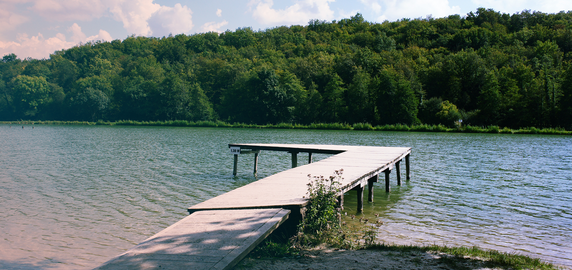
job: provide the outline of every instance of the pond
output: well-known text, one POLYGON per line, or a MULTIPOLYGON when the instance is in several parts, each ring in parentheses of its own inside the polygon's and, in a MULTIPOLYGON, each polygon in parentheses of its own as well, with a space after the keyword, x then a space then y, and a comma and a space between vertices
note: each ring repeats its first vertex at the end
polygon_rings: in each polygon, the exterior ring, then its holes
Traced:
MULTIPOLYGON (((252 158, 241 156, 237 178, 232 176, 233 159, 227 143, 285 143, 330 144, 412 147, 411 165, 412 179, 399 188, 392 173, 392 193, 385 193, 383 182, 377 183, 375 201, 364 205, 364 215, 371 217, 377 213, 384 223, 379 229, 379 240, 387 243, 406 244, 435 244, 475 246, 528 255, 561 265, 572 267, 572 137, 564 136, 346 131, 212 128, 101 126, 0 125, 0 229, 0 268, 37 269, 89 269, 99 265, 186 216, 188 207, 290 167, 290 154, 264 151, 260 155, 257 178, 252 175, 252 158)), ((355 211, 355 193, 346 194, 346 212, 355 211)), ((314 155, 315 161, 328 155, 314 155)))

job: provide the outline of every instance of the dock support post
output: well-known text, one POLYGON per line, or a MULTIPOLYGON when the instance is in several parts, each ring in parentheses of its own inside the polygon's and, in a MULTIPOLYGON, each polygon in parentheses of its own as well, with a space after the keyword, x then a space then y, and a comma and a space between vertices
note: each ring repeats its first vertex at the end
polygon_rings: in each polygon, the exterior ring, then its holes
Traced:
POLYGON ((406 163, 406 180, 409 181, 410 179, 410 154, 409 154, 405 157, 406 163))
POLYGON ((238 159, 238 155, 236 154, 235 153, 234 158, 233 174, 233 176, 236 176, 237 174, 237 169, 238 159))
POLYGON ((258 160, 259 152, 255 152, 254 155, 254 172, 253 172, 255 176, 257 173, 257 168, 258 160))
POLYGON ((378 182, 378 175, 376 175, 368 179, 368 202, 373 202, 374 198, 374 182, 378 182))
POLYGON ((308 159, 308 164, 311 164, 312 162, 312 152, 307 153, 309 154, 308 159))
POLYGON ((298 152, 291 152, 292 156, 292 168, 298 167, 297 166, 297 156, 298 152))
POLYGON ((391 170, 389 169, 387 169, 383 172, 385 172, 385 180, 386 192, 390 192, 390 176, 389 178, 391 170))
POLYGON ((402 160, 398 161, 397 161, 395 165, 396 171, 397 182, 398 186, 402 186, 401 178, 400 167, 400 161, 402 160))
POLYGON ((357 187, 356 185, 357 197, 357 211, 358 213, 362 213, 363 211, 363 201, 364 187, 360 185, 358 185, 357 187))

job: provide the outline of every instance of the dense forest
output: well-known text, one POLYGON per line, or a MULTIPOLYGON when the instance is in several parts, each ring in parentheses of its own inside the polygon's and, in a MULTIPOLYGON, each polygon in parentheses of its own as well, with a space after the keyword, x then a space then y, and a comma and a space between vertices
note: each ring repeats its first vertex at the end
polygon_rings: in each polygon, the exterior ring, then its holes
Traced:
POLYGON ((220 33, 215 32, 154 38, 132 36, 120 41, 88 43, 53 53, 48 60, 20 59, 14 54, 4 56, 0 62, 0 120, 57 120, 104 121, 127 120, 150 121, 177 120, 214 120, 255 124, 294 123, 305 124, 316 123, 425 124, 497 126, 515 128, 531 126, 572 128, 572 11, 553 14, 525 11, 511 15, 481 8, 464 16, 454 15, 445 18, 405 19, 393 22, 369 23, 359 13, 350 18, 332 22, 313 20, 306 26, 279 27, 260 31, 244 28, 220 33))

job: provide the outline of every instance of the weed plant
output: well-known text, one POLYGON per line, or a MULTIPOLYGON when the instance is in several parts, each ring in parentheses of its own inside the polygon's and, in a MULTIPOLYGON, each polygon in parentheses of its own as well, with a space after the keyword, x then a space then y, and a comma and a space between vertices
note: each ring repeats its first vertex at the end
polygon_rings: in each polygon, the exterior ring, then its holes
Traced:
POLYGON ((294 240, 295 246, 305 246, 314 245, 326 242, 330 239, 331 235, 340 229, 341 221, 341 210, 338 206, 338 197, 341 191, 340 188, 342 177, 343 169, 334 171, 334 175, 329 177, 308 175, 309 181, 307 185, 308 189, 306 198, 308 200, 302 220, 298 227, 298 233, 294 240))

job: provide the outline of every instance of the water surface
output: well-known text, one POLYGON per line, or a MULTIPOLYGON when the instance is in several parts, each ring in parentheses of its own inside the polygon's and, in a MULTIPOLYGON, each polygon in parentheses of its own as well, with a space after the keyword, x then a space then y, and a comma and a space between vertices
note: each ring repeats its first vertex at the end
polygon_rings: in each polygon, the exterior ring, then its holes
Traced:
MULTIPOLYGON (((380 241, 403 244, 410 243, 476 246, 529 255, 562 265, 572 266, 572 140, 569 136, 512 135, 288 130, 157 127, 62 126, 0 126, 0 268, 25 269, 89 269, 97 266, 184 217, 187 207, 256 180, 252 173, 252 156, 240 156, 239 177, 232 177, 232 160, 227 143, 310 143, 412 147, 412 180, 399 187, 392 172, 392 192, 386 195, 382 182, 376 188, 375 203, 365 203, 365 215, 370 217, 377 212, 385 224, 379 228, 380 241)), ((258 178, 264 177, 289 168, 290 158, 287 153, 263 152, 260 156, 258 178)), ((346 212, 355 209, 355 195, 351 191, 346 198, 346 212)), ((316 160, 328 155, 315 155, 316 160)), ((302 154, 298 162, 306 160, 302 154)))

